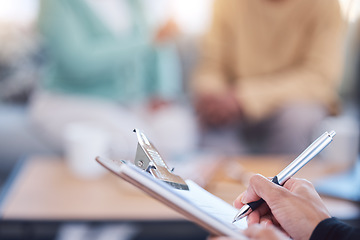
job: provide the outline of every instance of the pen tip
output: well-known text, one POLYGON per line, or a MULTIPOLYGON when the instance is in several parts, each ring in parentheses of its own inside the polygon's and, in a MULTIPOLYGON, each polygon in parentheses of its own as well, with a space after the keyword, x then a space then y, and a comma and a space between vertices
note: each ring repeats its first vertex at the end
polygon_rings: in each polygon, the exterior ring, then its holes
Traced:
POLYGON ((248 205, 244 205, 239 211, 239 213, 235 216, 233 222, 231 223, 234 223, 250 214, 252 211, 251 207, 248 205))

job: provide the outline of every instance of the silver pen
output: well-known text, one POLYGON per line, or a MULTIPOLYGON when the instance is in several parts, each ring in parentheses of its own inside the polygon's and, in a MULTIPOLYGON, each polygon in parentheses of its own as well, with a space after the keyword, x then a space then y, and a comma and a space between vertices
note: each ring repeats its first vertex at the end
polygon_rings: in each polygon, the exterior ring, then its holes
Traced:
MULTIPOLYGON (((284 169, 277 175, 271 181, 281 186, 289 179, 306 164, 325 148, 333 139, 336 134, 335 130, 330 132, 331 133, 326 132, 317 139, 307 148, 292 162, 284 169)), ((261 198, 260 200, 246 204, 240 209, 238 213, 234 218, 233 223, 245 217, 261 205, 265 201, 261 198)))

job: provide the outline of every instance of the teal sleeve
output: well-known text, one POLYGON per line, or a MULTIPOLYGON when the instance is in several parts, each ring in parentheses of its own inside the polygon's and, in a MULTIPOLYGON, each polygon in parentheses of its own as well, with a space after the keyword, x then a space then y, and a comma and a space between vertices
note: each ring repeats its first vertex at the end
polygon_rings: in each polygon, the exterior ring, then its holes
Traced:
POLYGON ((162 59, 159 60, 159 73, 160 77, 159 90, 160 94, 165 98, 173 98, 174 96, 178 96, 182 94, 184 90, 182 73, 180 60, 178 57, 178 53, 175 45, 169 44, 165 47, 164 47, 160 53, 159 53, 162 59))
POLYGON ((40 13, 39 24, 40 28, 50 52, 61 70, 71 77, 71 81, 80 81, 81 84, 85 83, 90 84, 94 81, 105 81, 104 77, 115 71, 120 71, 121 67, 126 67, 126 64, 139 55, 149 46, 149 39, 141 38, 132 38, 130 37, 120 40, 110 37, 103 37, 85 29, 79 18, 84 10, 79 8, 73 9, 74 3, 70 6, 66 0, 42 0, 40 13))

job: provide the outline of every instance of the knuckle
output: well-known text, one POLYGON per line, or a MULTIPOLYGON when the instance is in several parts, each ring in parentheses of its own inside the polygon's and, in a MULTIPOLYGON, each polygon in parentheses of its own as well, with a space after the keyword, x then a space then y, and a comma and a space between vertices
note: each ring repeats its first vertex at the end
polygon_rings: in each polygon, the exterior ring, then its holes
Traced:
POLYGON ((309 190, 315 189, 314 188, 313 184, 309 181, 305 179, 298 179, 296 183, 296 187, 300 189, 309 190))
POLYGON ((268 204, 272 205, 275 204, 279 203, 279 202, 284 200, 282 199, 288 199, 289 197, 289 191, 284 188, 278 187, 280 188, 275 188, 271 190, 270 194, 267 195, 267 200, 268 204))
POLYGON ((250 185, 255 185, 264 178, 264 177, 259 174, 255 174, 252 176, 251 177, 249 181, 250 185))
POLYGON ((272 190, 273 194, 270 195, 272 196, 276 199, 283 198, 286 196, 287 196, 288 192, 287 193, 286 189, 281 188, 277 188, 272 190))

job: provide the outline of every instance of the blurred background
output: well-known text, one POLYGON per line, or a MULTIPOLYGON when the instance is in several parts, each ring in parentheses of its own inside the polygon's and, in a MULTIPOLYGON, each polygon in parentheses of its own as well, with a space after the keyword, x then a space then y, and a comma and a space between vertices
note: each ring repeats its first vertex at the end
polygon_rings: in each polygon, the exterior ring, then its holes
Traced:
MULTIPOLYGON (((92 157, 100 153, 112 157, 133 160, 136 148, 136 137, 131 132, 133 128, 141 128, 155 144, 166 159, 174 165, 198 158, 201 165, 204 157, 213 159, 221 153, 202 148, 200 139, 203 130, 198 121, 190 88, 195 69, 199 62, 204 36, 211 25, 214 0, 145 0, 122 4, 116 11, 113 7, 116 1, 107 0, 102 3, 88 0, 79 1, 0 0, 0 186, 3 190, 1 201, 5 201, 16 175, 26 160, 35 156, 67 159, 66 165, 81 178, 87 179, 104 173, 95 167, 83 168, 89 163, 78 160, 92 157)), ((338 93, 341 100, 341 110, 338 116, 325 117, 314 132, 313 138, 325 130, 336 129, 338 139, 328 151, 324 151, 322 158, 329 162, 345 166, 346 170, 360 163, 359 156, 360 60, 360 1, 339 0, 343 19, 346 23, 343 50, 344 61, 338 93)), ((72 239, 66 235, 74 232, 87 235, 91 231, 107 229, 126 232, 127 238, 106 238, 111 239, 131 239, 135 231, 133 227, 105 225, 80 225, 74 230, 73 225, 49 224, 44 228, 31 221, 26 226, 37 228, 41 234, 33 234, 33 239, 51 239, 55 234, 57 239, 72 239), (56 235, 61 226, 63 231, 56 235)), ((21 239, 27 233, 22 221, 12 224, 4 219, 1 229, 14 227, 9 239, 21 239)), ((355 188, 360 189, 360 169, 354 183, 355 188)), ((197 229, 194 239, 203 237, 205 233, 197 229)), ((357 199, 350 199, 358 204, 360 200, 360 192, 357 199)))
MULTIPOLYGON (((21 156, 38 153, 53 154, 64 154, 59 146, 55 147, 41 137, 45 134, 32 125, 29 112, 29 103, 32 96, 41 83, 48 60, 47 50, 39 30, 38 17, 40 10, 40 1, 6 1, 1 1, 0 19, 1 25, 1 79, 0 83, 1 113, 1 145, 0 149, 1 155, 1 171, 6 174, 21 156)), ((163 1, 155 4, 151 1, 144 1, 152 24, 162 25, 170 15, 176 22, 179 34, 171 41, 175 42, 181 66, 181 73, 175 70, 174 78, 184 84, 180 88, 184 97, 186 85, 197 57, 196 55, 199 35, 203 34, 209 22, 210 15, 211 1, 202 0, 195 3, 179 1, 163 1)))

